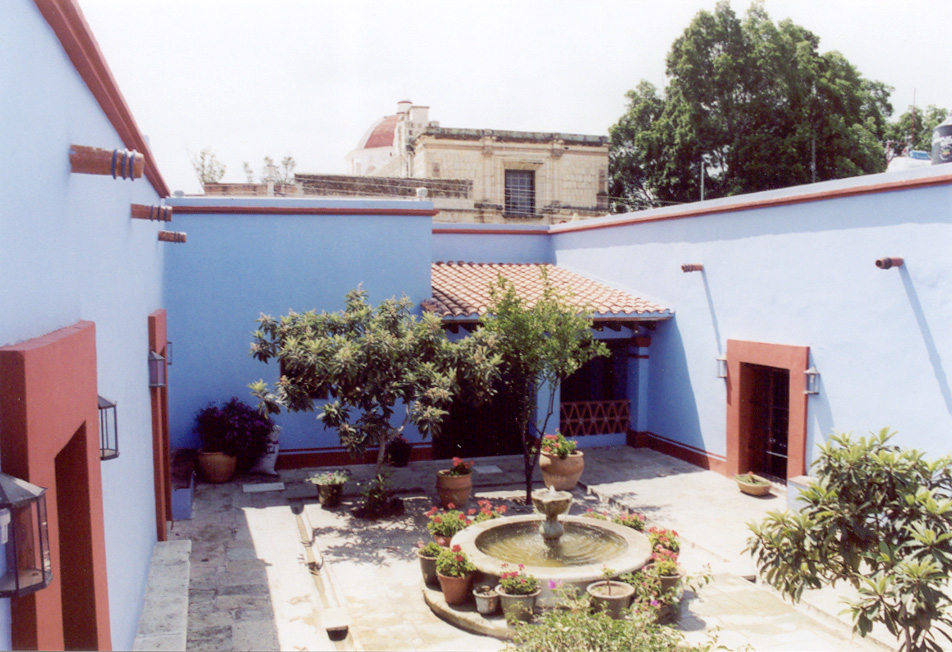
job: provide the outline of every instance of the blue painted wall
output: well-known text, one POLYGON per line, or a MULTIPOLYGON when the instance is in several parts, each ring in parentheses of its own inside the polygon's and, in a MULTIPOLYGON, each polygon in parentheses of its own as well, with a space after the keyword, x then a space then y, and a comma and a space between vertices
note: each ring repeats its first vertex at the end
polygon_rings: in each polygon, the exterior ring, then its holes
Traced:
MULTIPOLYGON (((808 400, 808 462, 813 459, 814 445, 835 430, 864 434, 888 425, 899 432, 897 443, 944 455, 952 449, 952 394, 948 380, 952 370, 952 331, 945 327, 952 317, 947 285, 952 273, 952 186, 948 184, 669 220, 659 219, 695 206, 664 209, 638 214, 645 222, 598 230, 553 232, 556 263, 660 302, 676 311, 675 320, 660 325, 650 348, 645 428, 659 435, 721 455, 725 453, 726 389, 724 380, 716 378, 716 357, 725 352, 727 339, 810 346, 811 361, 821 373, 820 394, 808 400), (875 260, 889 256, 903 256, 906 265, 886 271, 876 268, 875 260), (683 263, 703 263, 704 273, 682 273, 683 263)), ((825 183, 696 205, 697 209, 850 188, 864 188, 899 179, 916 179, 949 173, 940 167, 825 183)), ((598 218, 604 224, 616 223, 625 217, 598 218)))
MULTIPOLYGON (((174 344, 174 357, 170 375, 170 430, 173 447, 199 447, 192 430, 195 412, 210 402, 225 401, 234 395, 254 405, 248 384, 260 378, 272 384, 278 377, 277 367, 254 360, 247 354, 260 313, 278 316, 294 311, 341 311, 348 291, 362 284, 372 303, 406 294, 415 304, 431 296, 430 277, 431 217, 373 213, 396 209, 432 209, 432 203, 412 201, 189 198, 169 200, 172 206, 251 206, 262 210, 256 214, 176 214, 174 228, 188 233, 188 243, 169 249, 166 266, 166 300, 170 316, 169 337, 174 344), (291 206, 303 209, 367 209, 367 214, 350 215, 338 214, 281 215, 267 210, 291 206)), ((314 413, 280 414, 275 421, 282 427, 280 446, 283 451, 340 446, 336 431, 324 429, 314 413)))
POLYGON ((529 225, 464 224, 442 224, 436 223, 434 227, 431 262, 515 263, 554 263, 551 238, 547 235, 548 227, 529 225))
MULTIPOLYGON (((129 218, 130 203, 156 204, 160 198, 147 180, 125 181, 99 176, 71 174, 68 153, 71 143, 111 149, 125 147, 71 63, 53 32, 30 0, 6 0, 0 4, 0 173, 0 279, 0 346, 21 342, 86 319, 95 322, 99 393, 117 402, 120 458, 101 464, 112 642, 116 649, 131 649, 140 611, 152 548, 156 539, 151 434, 151 414, 147 365, 149 313, 161 307, 162 251, 165 246, 157 241, 158 224, 129 218)), ((0 647, 10 648, 9 610, 5 600, 0 609, 0 647)))

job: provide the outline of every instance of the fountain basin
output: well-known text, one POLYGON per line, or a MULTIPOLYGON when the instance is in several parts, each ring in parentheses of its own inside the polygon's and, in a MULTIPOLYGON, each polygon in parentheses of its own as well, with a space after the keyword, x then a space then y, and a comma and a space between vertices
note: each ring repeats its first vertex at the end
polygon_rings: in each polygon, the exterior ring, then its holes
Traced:
POLYGON ((494 582, 505 570, 515 570, 520 562, 525 566, 525 570, 540 580, 542 592, 537 601, 538 606, 549 607, 556 605, 557 596, 549 586, 549 580, 555 580, 583 592, 588 584, 602 577, 603 566, 614 569, 616 576, 635 571, 650 560, 651 546, 646 536, 630 528, 609 522, 583 517, 563 516, 559 519, 566 529, 565 541, 559 543, 569 559, 560 561, 545 557, 545 545, 537 530, 546 517, 538 514, 493 519, 472 525, 453 536, 451 545, 460 545, 477 569, 486 576, 484 583, 494 582), (531 555, 520 557, 518 553, 521 548, 529 549, 528 544, 520 544, 519 540, 530 542, 533 536, 537 544, 531 547, 531 555), (588 548, 593 539, 597 543, 584 555, 577 554, 579 545, 588 548), (537 555, 541 550, 542 558, 537 555))

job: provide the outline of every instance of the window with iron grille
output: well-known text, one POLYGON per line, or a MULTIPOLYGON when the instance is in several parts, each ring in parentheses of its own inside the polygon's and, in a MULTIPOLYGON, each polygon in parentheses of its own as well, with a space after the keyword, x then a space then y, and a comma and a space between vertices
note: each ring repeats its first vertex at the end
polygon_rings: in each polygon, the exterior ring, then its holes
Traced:
POLYGON ((505 170, 505 214, 530 215, 534 213, 534 178, 535 174, 533 170, 516 170, 505 170))

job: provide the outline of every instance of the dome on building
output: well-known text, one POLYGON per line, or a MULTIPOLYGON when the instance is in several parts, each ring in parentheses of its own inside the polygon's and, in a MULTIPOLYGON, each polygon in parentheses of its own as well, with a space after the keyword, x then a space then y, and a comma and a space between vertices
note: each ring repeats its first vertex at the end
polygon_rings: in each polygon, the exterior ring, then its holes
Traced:
POLYGON ((358 143, 356 149, 368 149, 380 147, 388 147, 393 146, 395 131, 399 115, 391 115, 380 119, 365 133, 358 143))

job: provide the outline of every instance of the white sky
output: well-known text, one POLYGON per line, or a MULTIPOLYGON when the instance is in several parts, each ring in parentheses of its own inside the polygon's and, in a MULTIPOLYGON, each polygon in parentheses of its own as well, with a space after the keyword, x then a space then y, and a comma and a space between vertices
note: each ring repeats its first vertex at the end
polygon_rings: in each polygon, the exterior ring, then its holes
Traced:
MULTIPOLYGON (((225 181, 244 181, 244 160, 259 174, 264 156, 295 156, 298 172, 344 173, 344 158, 374 121, 393 112, 402 98, 430 107, 430 118, 445 127, 506 129, 604 135, 626 108, 625 93, 644 78, 660 89, 665 85, 664 57, 699 9, 714 10, 713 0, 81 0, 81 7, 142 132, 148 136, 162 174, 173 191, 200 192, 188 155, 210 146, 227 166, 225 181)), ((895 87, 892 101, 896 116, 912 104, 952 107, 949 64, 952 2, 945 0, 765 0, 765 8, 774 22, 789 18, 820 36, 820 51, 839 50, 866 77, 895 87)), ((743 16, 751 1, 730 0, 734 11, 743 16)))

